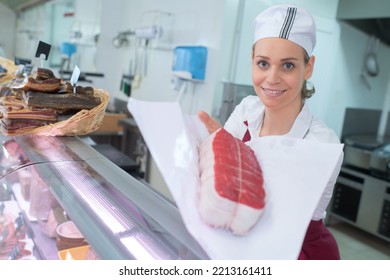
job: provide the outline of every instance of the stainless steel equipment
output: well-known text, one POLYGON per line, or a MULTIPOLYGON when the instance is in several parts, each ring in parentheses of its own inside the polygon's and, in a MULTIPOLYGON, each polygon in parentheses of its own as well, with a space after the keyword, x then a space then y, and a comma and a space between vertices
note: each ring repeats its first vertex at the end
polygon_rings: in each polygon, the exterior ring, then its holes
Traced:
POLYGON ((369 165, 371 170, 383 173, 387 173, 386 174, 390 172, 390 144, 383 144, 383 145, 373 150, 370 157, 370 161, 369 165))
POLYGON ((223 91, 222 102, 218 116, 219 121, 224 124, 234 109, 236 105, 240 103, 243 98, 249 95, 256 95, 252 85, 245 85, 227 82, 223 82, 223 91))
POLYGON ((378 139, 377 135, 369 134, 357 134, 355 135, 347 136, 344 141, 345 145, 344 152, 344 165, 347 165, 363 169, 377 174, 382 176, 390 176, 390 141, 388 137, 383 137, 383 139, 378 139))
POLYGON ((388 218, 390 214, 390 181, 375 177, 368 172, 364 173, 347 167, 342 167, 341 171, 336 183, 332 200, 330 206, 328 221, 330 223, 333 216, 338 219, 351 224, 359 228, 377 236, 387 241, 390 241, 390 219, 388 218))
POLYGON ((345 137, 344 141, 345 145, 344 156, 344 164, 348 164, 356 167, 366 169, 370 169, 370 160, 372 151, 380 146, 382 143, 378 141, 375 135, 369 134, 356 134, 345 137))
POLYGON ((390 242, 390 152, 390 140, 389 136, 379 137, 377 133, 362 133, 360 134, 347 134, 343 137, 344 147, 344 162, 334 188, 334 192, 328 210, 327 222, 330 224, 333 218, 346 222, 390 242))

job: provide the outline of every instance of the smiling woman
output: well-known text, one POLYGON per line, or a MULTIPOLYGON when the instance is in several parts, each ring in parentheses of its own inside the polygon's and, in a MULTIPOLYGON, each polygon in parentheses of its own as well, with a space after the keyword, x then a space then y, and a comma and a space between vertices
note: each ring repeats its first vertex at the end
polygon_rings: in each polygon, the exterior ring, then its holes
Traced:
MULTIPOLYGON (((314 56, 310 57, 308 63, 305 62, 305 51, 298 45, 290 41, 280 38, 264 38, 256 43, 254 47, 254 51, 252 63, 252 79, 255 91, 260 98, 263 104, 265 104, 269 110, 279 110, 286 106, 293 109, 290 114, 298 115, 303 103, 304 97, 302 93, 304 84, 311 76, 314 66, 314 56)), ((286 124, 284 130, 279 133, 284 134, 290 130, 291 124, 286 124)), ((276 130, 272 133, 278 133, 276 130)))
MULTIPOLYGON (((340 143, 336 134, 319 120, 312 116, 305 101, 313 92, 306 89, 306 82, 313 74, 315 58, 312 53, 316 43, 316 27, 313 17, 304 9, 290 5, 275 5, 265 10, 256 17, 254 22, 255 28, 254 40, 252 52, 252 78, 253 86, 257 96, 247 96, 238 104, 223 127, 235 137, 244 141, 250 141, 262 137, 277 135, 309 140, 321 143, 340 143)), ((328 206, 343 158, 342 154, 336 164, 332 175, 329 179, 326 187, 309 223, 302 249, 299 255, 299 259, 340 259, 337 243, 322 221, 325 216, 325 210, 328 206)), ((202 111, 199 115, 209 132, 218 126, 218 122, 202 111)))

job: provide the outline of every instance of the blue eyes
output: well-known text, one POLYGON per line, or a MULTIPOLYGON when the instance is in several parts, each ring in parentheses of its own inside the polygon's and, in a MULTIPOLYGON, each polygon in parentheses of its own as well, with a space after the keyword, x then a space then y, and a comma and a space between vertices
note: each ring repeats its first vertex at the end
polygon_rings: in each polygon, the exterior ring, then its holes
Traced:
MULTIPOLYGON (((283 69, 289 71, 293 70, 295 67, 294 63, 290 62, 286 62, 282 64, 283 69)), ((257 64, 259 67, 260 68, 265 69, 269 67, 270 66, 268 62, 265 60, 261 60, 257 62, 257 64)))
POLYGON ((286 70, 290 70, 294 69, 295 65, 293 63, 289 62, 288 62, 283 65, 286 70))
POLYGON ((269 64, 267 64, 269 63, 263 60, 262 60, 257 63, 260 68, 267 68, 269 64))

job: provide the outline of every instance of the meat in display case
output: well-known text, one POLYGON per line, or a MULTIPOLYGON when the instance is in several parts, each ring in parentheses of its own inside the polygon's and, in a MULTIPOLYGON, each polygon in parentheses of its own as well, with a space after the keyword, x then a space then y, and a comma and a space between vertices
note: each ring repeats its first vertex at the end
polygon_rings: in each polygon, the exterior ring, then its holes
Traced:
MULTIPOLYGON (((32 135, 24 135, 11 138, 3 138, 3 176, 1 180, 7 195, 8 202, 17 202, 16 218, 23 217, 26 237, 21 240, 31 240, 34 244, 31 256, 40 259, 122 259, 208 259, 208 256, 188 232, 176 206, 158 193, 142 179, 132 177, 90 146, 77 137, 51 137, 32 135), (15 150, 10 153, 4 147, 11 143, 15 150), (62 227, 65 223, 69 227, 62 227)), ((8 235, 0 224, 0 235, 8 235)), ((6 204, 0 214, 6 213, 8 207, 6 204)), ((0 245, 5 238, 0 237, 0 245)))

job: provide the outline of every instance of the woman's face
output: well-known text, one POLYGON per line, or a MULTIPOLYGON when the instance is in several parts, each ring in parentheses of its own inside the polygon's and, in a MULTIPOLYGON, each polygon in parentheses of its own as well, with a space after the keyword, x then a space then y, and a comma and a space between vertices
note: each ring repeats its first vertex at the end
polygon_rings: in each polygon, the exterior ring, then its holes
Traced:
POLYGON ((255 91, 267 108, 274 109, 286 109, 290 108, 295 109, 302 106, 302 96, 301 92, 304 81, 310 79, 314 65, 314 55, 310 58, 309 63, 305 63, 305 52, 303 48, 293 42, 280 38, 265 38, 257 41, 253 49, 252 70, 252 79, 255 91))

